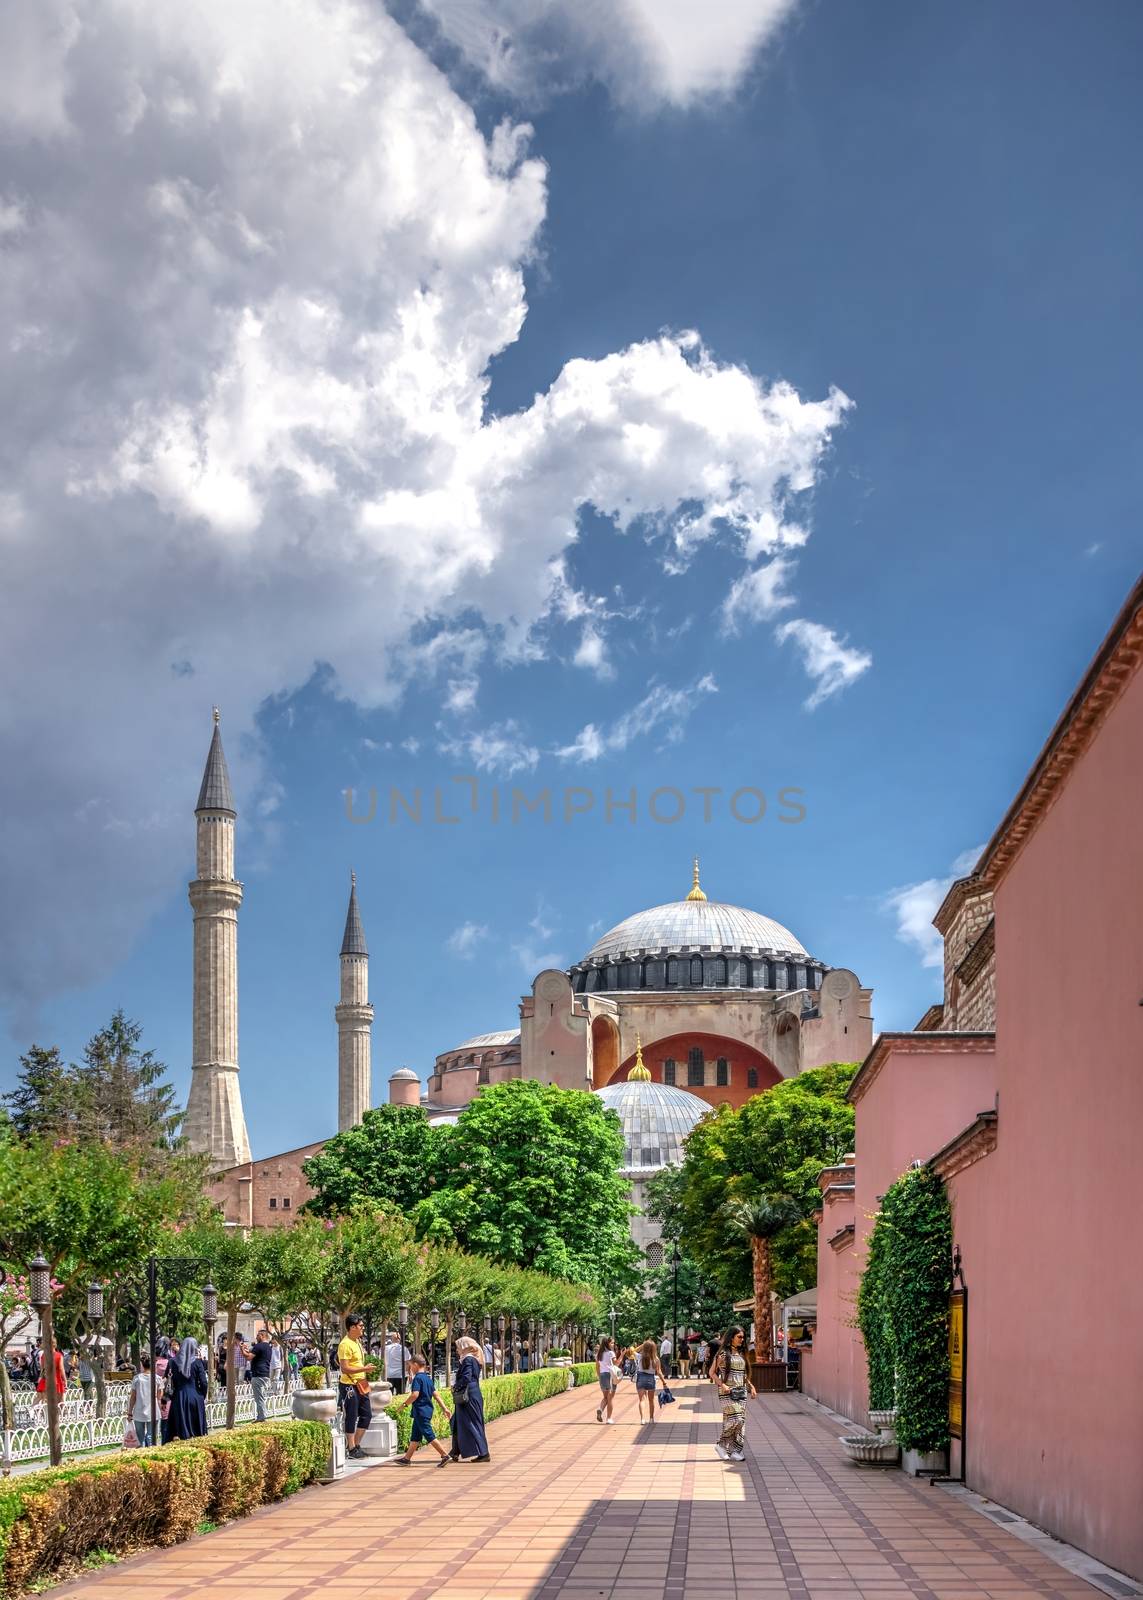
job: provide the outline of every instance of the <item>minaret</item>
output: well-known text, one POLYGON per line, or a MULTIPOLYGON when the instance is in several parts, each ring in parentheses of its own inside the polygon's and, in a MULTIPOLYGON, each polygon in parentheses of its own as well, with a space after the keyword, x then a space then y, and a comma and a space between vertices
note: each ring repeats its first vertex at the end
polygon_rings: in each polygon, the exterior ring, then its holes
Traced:
POLYGON ((193 958, 193 1065, 184 1129, 191 1150, 208 1155, 215 1170, 250 1162, 251 1153, 241 1101, 238 1073, 237 915, 244 891, 234 875, 234 843, 236 812, 219 730, 219 711, 215 707, 213 734, 196 808, 196 879, 189 884, 189 897, 194 915, 193 958))
POLYGON ((340 1003, 335 1007, 338 1035, 338 1130, 344 1131, 360 1123, 366 1110, 371 1107, 371 1030, 374 1012, 368 998, 368 952, 358 907, 355 874, 351 872, 351 890, 344 935, 340 953, 340 1003))

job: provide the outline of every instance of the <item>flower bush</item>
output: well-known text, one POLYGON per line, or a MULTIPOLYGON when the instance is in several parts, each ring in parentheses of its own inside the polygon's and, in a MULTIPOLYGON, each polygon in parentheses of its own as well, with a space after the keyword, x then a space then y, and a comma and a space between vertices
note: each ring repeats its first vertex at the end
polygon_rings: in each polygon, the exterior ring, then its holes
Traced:
POLYGON ((284 1421, 249 1426, 236 1433, 217 1433, 195 1441, 107 1456, 9 1479, 0 1486, 0 1586, 9 1597, 76 1564, 97 1548, 117 1555, 148 1545, 166 1546, 187 1539, 203 1521, 222 1522, 291 1493, 320 1476, 329 1454, 329 1430, 323 1423, 284 1421))

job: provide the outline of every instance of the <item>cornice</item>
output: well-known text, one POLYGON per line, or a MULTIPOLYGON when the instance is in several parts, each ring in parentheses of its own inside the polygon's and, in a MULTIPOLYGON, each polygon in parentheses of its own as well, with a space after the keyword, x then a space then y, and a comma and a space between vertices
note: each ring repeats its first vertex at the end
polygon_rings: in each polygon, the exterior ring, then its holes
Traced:
POLYGON ((998 1112, 991 1110, 980 1114, 965 1128, 929 1159, 928 1166, 946 1181, 990 1154, 998 1147, 998 1112))
POLYGON ((995 1048, 995 1031, 974 1030, 923 1031, 880 1033, 847 1091, 846 1100, 854 1104, 865 1094, 895 1050, 899 1049, 913 1055, 992 1054, 995 1048))
POLYGON ((956 976, 966 985, 971 984, 981 972, 995 948, 995 919, 993 916, 956 968, 956 976))
POLYGON ((844 1226, 828 1239, 828 1243, 831 1249, 838 1252, 852 1245, 855 1239, 855 1224, 851 1223, 844 1226))

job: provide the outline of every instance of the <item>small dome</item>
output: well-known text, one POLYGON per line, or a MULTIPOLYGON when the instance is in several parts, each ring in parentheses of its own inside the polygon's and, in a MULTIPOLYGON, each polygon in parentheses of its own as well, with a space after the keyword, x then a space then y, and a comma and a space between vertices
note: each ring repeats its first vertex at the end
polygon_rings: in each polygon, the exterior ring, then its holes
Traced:
POLYGON ((520 1029, 486 1033, 471 1037, 443 1054, 451 1054, 456 1051, 509 1045, 519 1043, 520 1039, 520 1029))
POLYGON ((400 1080, 410 1080, 419 1081, 419 1075, 411 1069, 407 1068, 402 1068, 391 1074, 388 1081, 391 1083, 400 1080))
POLYGON ((628 1177, 645 1176, 666 1166, 682 1164, 684 1140, 700 1119, 712 1109, 707 1102, 683 1090, 654 1082, 635 1080, 608 1085, 594 1091, 605 1106, 618 1114, 622 1126, 625 1148, 623 1172, 628 1177))

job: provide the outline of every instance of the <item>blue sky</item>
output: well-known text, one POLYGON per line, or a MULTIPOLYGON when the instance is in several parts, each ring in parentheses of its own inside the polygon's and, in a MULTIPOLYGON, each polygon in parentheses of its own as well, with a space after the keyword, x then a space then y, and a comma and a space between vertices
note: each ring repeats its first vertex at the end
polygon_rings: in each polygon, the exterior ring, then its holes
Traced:
MULTIPOLYGON (((224 69, 260 42, 229 37, 224 7, 164 49, 216 62, 181 81, 213 111, 194 127, 155 90, 156 44, 116 5, 90 6, 70 57, 34 56, 45 81, 7 130, 12 298, 38 366, 8 468, 9 682, 18 686, 7 729, 7 1080, 32 1037, 73 1051, 121 1003, 186 1087, 189 1064, 191 814, 216 700, 239 798, 241 1081, 256 1153, 317 1138, 335 1123, 337 955, 352 864, 371 950, 375 1084, 476 1032, 509 1025, 538 965, 571 962, 623 915, 684 893, 697 852, 707 893, 775 915, 826 963, 851 966, 875 991, 876 1025, 908 1028, 938 993, 939 971, 916 934, 958 859, 987 840, 1139 568, 1139 57, 1143 17, 1130 5, 739 5, 710 82, 690 82, 619 3, 602 43, 557 4, 538 33, 491 0, 456 16, 445 1, 389 19, 338 0, 353 37, 377 44, 376 86, 408 111, 382 127, 342 119, 343 63, 285 64, 272 84, 249 72, 236 110, 224 69), (160 131, 122 151, 82 148, 84 40, 113 38, 160 131), (147 279, 114 276, 118 241, 82 200, 99 187, 144 231, 147 279), (386 821, 389 786, 451 791, 454 825, 386 821), (491 786, 555 792, 555 819, 490 820, 491 786), (310 120, 304 155, 265 142, 283 82, 310 120), (48 215, 75 234, 82 270, 44 275, 48 215), (687 793, 684 820, 656 825, 646 799, 660 785, 687 793), (729 794, 761 789, 770 809, 756 826, 729 817, 729 794), (380 790, 378 821, 349 824, 345 790, 380 790), (94 333, 63 356, 51 346, 79 305, 94 333), (331 200, 295 171, 345 162, 331 200), (562 821, 562 794, 572 784, 597 797, 589 814, 562 821), (606 790, 637 794, 637 821, 603 815, 606 790), (780 788, 800 789, 805 821, 778 821, 780 788), (790 385, 783 420, 748 401, 790 385), (515 51, 490 70, 487 41, 507 31, 515 51), (728 596, 749 579, 761 600, 727 611, 728 596), (663 464, 632 460, 654 431, 663 464), (480 778, 476 815, 455 774, 480 778), (721 789, 705 823, 696 786, 721 789), (281 181, 290 219, 266 196, 281 181)), ((283 32, 305 58, 308 0, 293 0, 283 32)), ((136 103, 109 77, 107 104, 136 103)))

